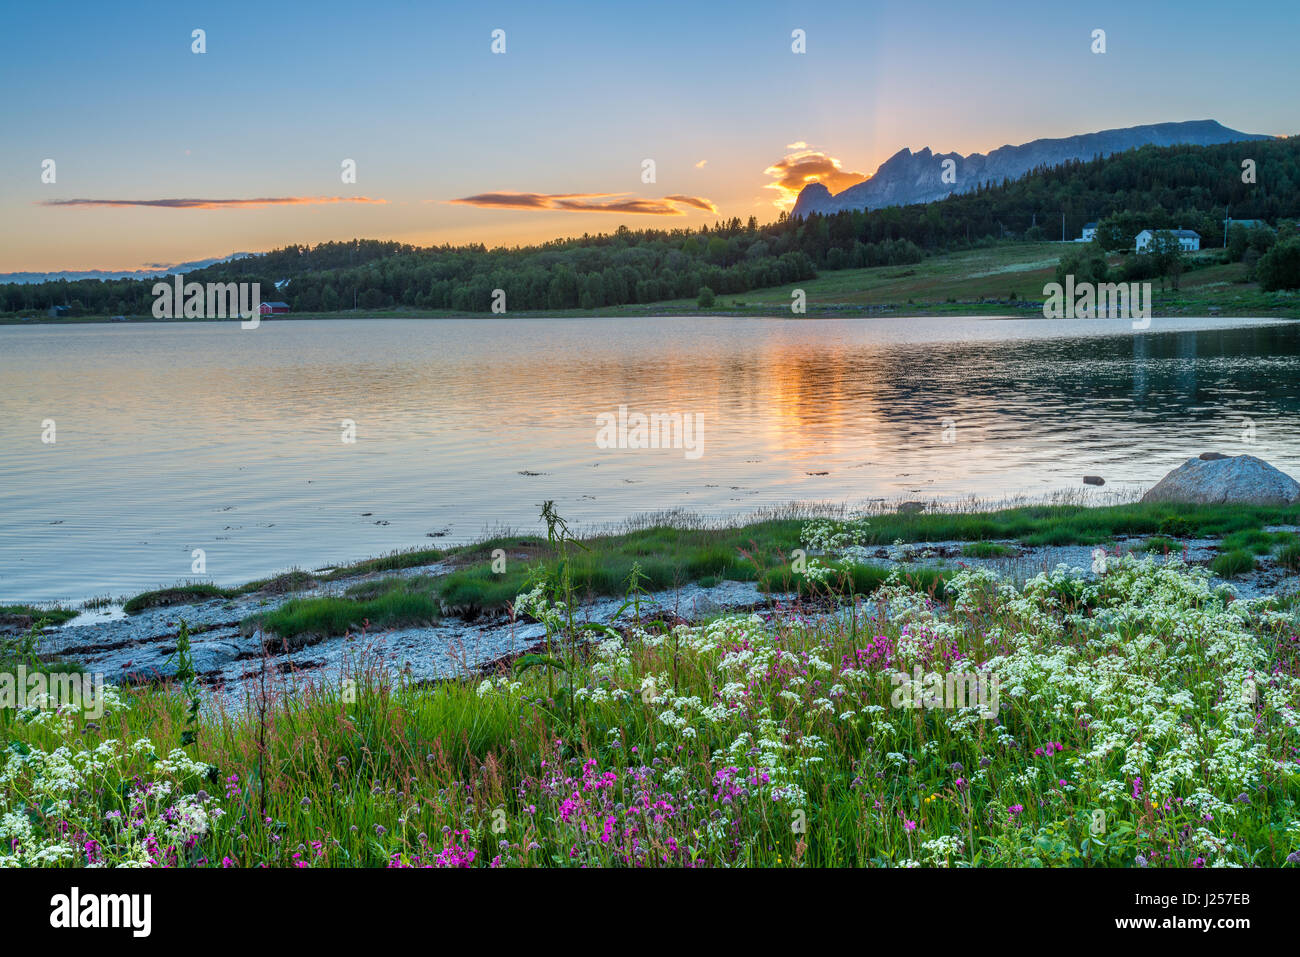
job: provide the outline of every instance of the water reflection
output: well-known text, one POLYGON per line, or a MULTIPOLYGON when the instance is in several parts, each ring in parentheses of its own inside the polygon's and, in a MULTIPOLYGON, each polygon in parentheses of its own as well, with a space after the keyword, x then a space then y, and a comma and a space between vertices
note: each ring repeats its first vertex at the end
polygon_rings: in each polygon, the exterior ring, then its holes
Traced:
POLYGON ((137 590, 190 575, 191 549, 205 548, 211 578, 234 583, 297 564, 307 568, 405 546, 465 540, 498 523, 531 528, 546 497, 577 523, 616 521, 640 512, 675 506, 721 515, 799 499, 856 503, 881 498, 1001 497, 1078 487, 1083 474, 1103 474, 1109 489, 1144 488, 1188 456, 1210 449, 1253 452, 1299 475, 1300 329, 1294 324, 1224 320, 1155 320, 1150 331, 1135 335, 1126 323, 937 319, 839 320, 525 320, 284 322, 242 332, 236 324, 144 324, 0 329, 0 508, 0 599, 72 598, 137 590), (646 412, 703 413, 705 455, 690 461, 678 450, 605 450, 595 447, 595 416, 622 406, 646 412), (56 419, 58 442, 40 443, 40 422, 56 419), (343 419, 357 422, 357 443, 339 441, 343 419), (1243 419, 1255 424, 1256 445, 1243 445, 1243 419))

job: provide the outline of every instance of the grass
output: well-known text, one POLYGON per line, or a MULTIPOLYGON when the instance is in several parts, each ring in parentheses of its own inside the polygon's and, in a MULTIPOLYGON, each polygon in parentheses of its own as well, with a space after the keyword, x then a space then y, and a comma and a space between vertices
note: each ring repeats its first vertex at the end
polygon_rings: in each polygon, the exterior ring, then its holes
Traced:
POLYGON ((963 546, 962 552, 963 556, 981 559, 988 559, 1011 556, 1017 553, 1015 549, 999 543, 979 541, 969 543, 963 546))
POLYGON ((1300 543, 1294 542, 1282 546, 1277 553, 1277 560, 1283 567, 1289 570, 1294 571, 1300 570, 1300 543))
POLYGON ((1236 549, 1216 556, 1210 563, 1210 569, 1216 574, 1225 579, 1234 577, 1254 570, 1256 566, 1256 557, 1252 551, 1245 549, 1236 549))
POLYGON ((1165 536, 1152 536, 1140 545, 1136 550, 1148 553, 1161 554, 1181 551, 1181 545, 1176 541, 1165 536))
POLYGON ((244 589, 230 589, 203 582, 188 582, 165 588, 145 592, 128 599, 122 607, 127 614, 135 614, 151 608, 192 603, 221 598, 232 598, 244 593, 244 589))
MULTIPOLYGON (((766 571, 760 579, 760 587, 764 592, 796 594, 801 598, 813 598, 823 595, 847 596, 872 594, 887 581, 893 569, 885 567, 854 563, 836 563, 830 566, 833 570, 824 580, 819 582, 794 572, 789 566, 778 566, 766 571)), ((901 580, 911 588, 934 598, 943 598, 946 594, 946 584, 956 572, 921 567, 900 571, 901 580)))
MULTIPOLYGON (((444 614, 474 615, 502 611, 539 575, 555 575, 559 562, 544 538, 523 536, 499 536, 460 549, 437 553, 456 567, 441 577, 419 576, 363 582, 338 595, 293 601, 275 610, 248 617, 245 627, 262 626, 281 636, 343 634, 368 619, 372 627, 398 627, 422 624, 444 614), (499 551, 505 555, 505 570, 495 571, 493 557, 499 551)), ((775 519, 733 528, 683 527, 660 525, 614 534, 596 534, 585 539, 569 561, 576 592, 588 596, 623 595, 634 563, 640 568, 648 590, 659 590, 703 579, 755 581, 759 574, 755 561, 781 562, 796 543, 802 523, 795 519, 775 519)), ((429 564, 422 560, 413 560, 402 568, 429 564)), ((374 568, 369 562, 351 568, 374 568)))
POLYGON ((616 867, 1075 866, 1108 867, 1290 866, 1300 850, 1296 757, 1300 736, 1289 707, 1300 692, 1300 657, 1292 628, 1203 590, 1205 572, 1128 558, 1112 562, 1101 582, 1074 580, 1064 570, 1017 589, 984 572, 967 572, 947 584, 961 609, 934 604, 899 581, 884 582, 873 610, 797 607, 767 623, 755 616, 727 616, 695 627, 627 629, 565 660, 575 688, 548 688, 545 662, 522 659, 481 681, 415 686, 359 655, 346 673, 290 695, 274 676, 233 711, 216 698, 201 710, 193 744, 181 746, 188 725, 185 695, 168 686, 122 690, 102 718, 38 719, 0 710, 0 731, 10 743, 6 790, 17 807, 52 807, 5 820, 20 836, 0 843, 0 854, 19 866, 144 863, 167 867, 616 867), (914 675, 983 675, 984 697, 945 694, 943 680, 910 686, 914 675), (130 811, 130 829, 113 823, 130 811))
POLYGON ((883 545, 898 539, 909 542, 956 540, 1011 539, 1028 546, 1097 545, 1122 537, 1153 536, 1195 538, 1219 538, 1236 532, 1260 530, 1266 525, 1293 524, 1300 520, 1300 506, 1264 507, 1229 505, 1188 505, 1165 503, 1134 503, 1108 506, 1058 505, 1032 506, 993 511, 922 513, 873 517, 866 543, 883 545))
POLYGON ((395 581, 390 586, 374 593, 347 598, 323 597, 293 599, 268 612, 252 616, 243 623, 246 630, 259 627, 288 641, 291 647, 309 643, 314 639, 368 629, 386 629, 407 626, 420 626, 432 624, 440 618, 440 608, 436 599, 412 581, 395 581))
MULTIPOLYGON (((821 272, 815 279, 718 298, 718 305, 707 312, 789 316, 791 295, 797 287, 807 293, 808 315, 849 315, 881 312, 902 315, 1006 315, 1041 316, 1044 284, 1055 281, 1055 269, 1063 252, 1070 247, 1055 243, 1008 242, 931 256, 914 265, 877 267, 821 272)), ((1222 265, 1215 262, 1221 250, 1204 250, 1199 257, 1209 265, 1183 273, 1179 291, 1161 290, 1159 280, 1153 283, 1153 314, 1158 315, 1276 315, 1300 317, 1300 300, 1292 293, 1266 293, 1247 279, 1247 268, 1241 263, 1222 265)), ((600 310, 602 314, 701 313, 693 299, 680 299, 644 306, 600 310)), ((1121 265, 1123 258, 1117 254, 1108 257, 1113 266, 1121 265)))
POLYGON ((1245 550, 1257 555, 1268 555, 1278 545, 1296 541, 1295 534, 1288 532, 1269 532, 1258 529, 1249 529, 1232 533, 1223 537, 1221 547, 1228 551, 1245 550))
MULTIPOLYGON (((244 628, 262 627, 286 640, 347 634, 365 624, 372 629, 419 626, 442 616, 500 614, 539 577, 556 575, 558 556, 543 537, 499 534, 484 541, 457 548, 401 552, 317 574, 326 582, 441 562, 451 569, 445 574, 380 578, 355 585, 340 594, 294 600, 277 609, 248 616, 244 628), (504 556, 504 570, 493 558, 504 556)), ((870 516, 860 544, 879 547, 900 540, 908 542, 964 541, 964 555, 986 559, 1014 554, 1014 549, 992 539, 1011 540, 1025 546, 1100 545, 1128 537, 1149 536, 1141 547, 1148 551, 1181 551, 1172 537, 1224 539, 1229 551, 1264 554, 1279 544, 1295 540, 1291 533, 1262 531, 1267 526, 1300 523, 1300 506, 1272 507, 1131 503, 1097 507, 1069 504, 916 513, 886 512, 870 516)), ((617 531, 587 534, 568 560, 576 595, 587 598, 624 595, 633 565, 639 567, 645 590, 658 591, 693 583, 713 585, 723 580, 756 582, 763 591, 809 593, 791 569, 794 550, 807 545, 800 540, 805 518, 779 511, 740 524, 716 526, 684 515, 652 516, 617 531)), ((879 584, 887 570, 860 566, 838 584, 841 590, 863 593, 879 584)), ((914 584, 940 595, 950 572, 914 571, 914 584)), ((251 586, 211 594, 246 594, 251 586)))
POLYGON ((26 604, 0 605, 0 625, 15 625, 19 627, 27 627, 33 624, 42 623, 49 625, 58 625, 63 624, 77 617, 80 612, 59 606, 43 607, 26 604))
POLYGON ((28 676, 36 674, 51 675, 84 673, 86 668, 80 663, 38 653, 43 629, 53 624, 59 624, 76 617, 78 612, 60 608, 44 609, 26 605, 0 606, 0 623, 26 629, 18 634, 0 634, 0 709, 13 706, 15 692, 21 696, 30 692, 18 676, 18 668, 24 668, 28 676))
POLYGON ((321 580, 331 581, 387 571, 397 571, 436 563, 446 558, 448 551, 441 549, 412 549, 394 551, 382 556, 332 568, 317 575, 321 580))

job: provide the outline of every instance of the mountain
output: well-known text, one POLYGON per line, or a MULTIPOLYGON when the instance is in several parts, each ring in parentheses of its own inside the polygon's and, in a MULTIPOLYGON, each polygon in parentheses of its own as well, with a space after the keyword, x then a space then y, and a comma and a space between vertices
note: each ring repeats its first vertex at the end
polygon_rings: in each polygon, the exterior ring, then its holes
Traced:
POLYGON ((144 269, 119 271, 93 270, 73 271, 0 273, 0 283, 16 283, 21 284, 63 280, 99 279, 103 280, 142 279, 181 273, 187 273, 220 263, 224 263, 255 255, 248 252, 239 252, 227 256, 170 265, 164 264, 154 264, 144 269))
POLYGON ((1205 146, 1240 141, 1269 140, 1270 136, 1243 133, 1224 127, 1214 119, 1138 126, 1058 138, 1042 138, 1017 146, 1006 145, 987 154, 975 153, 965 157, 958 153, 933 154, 928 147, 914 153, 905 147, 880 166, 872 177, 833 196, 823 184, 811 183, 801 191, 791 215, 800 216, 815 212, 827 214, 845 210, 859 210, 933 202, 954 194, 971 192, 981 185, 1019 179, 1036 168, 1057 166, 1072 160, 1091 160, 1147 145, 1162 146, 1189 145, 1205 146), (951 158, 955 183, 943 182, 944 163, 951 158))

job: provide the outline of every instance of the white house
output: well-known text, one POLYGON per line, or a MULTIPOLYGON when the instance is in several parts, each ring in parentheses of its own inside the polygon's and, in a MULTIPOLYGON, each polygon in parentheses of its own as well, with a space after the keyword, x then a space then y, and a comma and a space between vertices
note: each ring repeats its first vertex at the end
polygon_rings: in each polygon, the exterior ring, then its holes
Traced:
POLYGON ((1180 248, 1184 251, 1198 251, 1200 247, 1200 237, 1198 233, 1192 230, 1180 229, 1171 230, 1144 230, 1138 233, 1135 239, 1135 247, 1137 252, 1144 252, 1148 250, 1152 243, 1157 232, 1169 232, 1178 241, 1180 248))
POLYGON ((1080 241, 1085 243, 1093 241, 1096 235, 1097 229, 1097 222, 1091 222, 1084 225, 1080 241))

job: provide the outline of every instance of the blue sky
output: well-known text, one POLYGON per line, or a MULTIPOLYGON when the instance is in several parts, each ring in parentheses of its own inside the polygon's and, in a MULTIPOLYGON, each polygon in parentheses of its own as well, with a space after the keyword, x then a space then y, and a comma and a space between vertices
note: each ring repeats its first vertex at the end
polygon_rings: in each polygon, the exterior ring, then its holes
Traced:
POLYGON ((1300 3, 1269 0, 1238 8, 1220 2, 958 3, 885 1, 869 3, 444 4, 440 3, 48 3, 9 6, 1 36, 0 271, 129 267, 357 236, 427 243, 478 241, 507 244, 630 226, 693 226, 721 215, 771 219, 779 212, 766 170, 801 142, 850 171, 868 174, 901 147, 984 152, 1007 143, 1152 122, 1212 118, 1239 130, 1285 135, 1300 132, 1295 93, 1300 87, 1300 3), (501 191, 647 199, 681 196, 707 201, 718 213, 677 204, 678 216, 449 205, 451 199, 501 191), (251 199, 271 197, 339 200, 231 208, 40 205, 49 200, 251 199), (1090 33, 1106 29, 1107 53, 1090 53, 1090 33), (491 54, 491 30, 506 30, 506 54, 491 54), (356 160, 357 183, 340 182, 342 160, 356 160), (807 54, 792 54, 790 34, 806 30, 807 54), (207 53, 190 52, 194 28, 206 30, 207 53), (41 183, 41 161, 56 160, 57 182, 41 183), (640 180, 644 158, 655 159, 657 183, 640 180))

